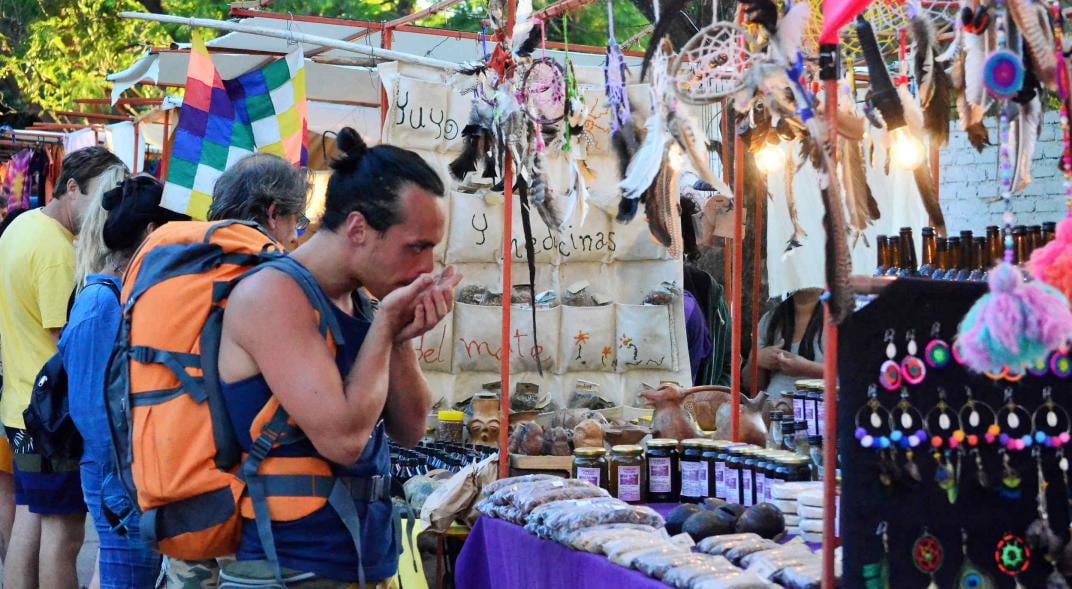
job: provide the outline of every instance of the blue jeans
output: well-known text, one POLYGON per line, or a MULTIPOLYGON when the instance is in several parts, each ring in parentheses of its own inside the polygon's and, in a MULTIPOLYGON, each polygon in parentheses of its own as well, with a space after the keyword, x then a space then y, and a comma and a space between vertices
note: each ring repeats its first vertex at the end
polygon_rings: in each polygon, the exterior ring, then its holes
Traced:
POLYGON ((109 507, 118 512, 116 502, 129 502, 121 485, 111 471, 111 464, 107 462, 103 464, 94 460, 93 453, 87 447, 81 463, 81 479, 85 501, 99 537, 100 589, 151 589, 155 586, 161 567, 161 557, 140 539, 137 514, 126 520, 127 536, 120 536, 113 531, 102 511, 102 501, 107 501, 109 507))

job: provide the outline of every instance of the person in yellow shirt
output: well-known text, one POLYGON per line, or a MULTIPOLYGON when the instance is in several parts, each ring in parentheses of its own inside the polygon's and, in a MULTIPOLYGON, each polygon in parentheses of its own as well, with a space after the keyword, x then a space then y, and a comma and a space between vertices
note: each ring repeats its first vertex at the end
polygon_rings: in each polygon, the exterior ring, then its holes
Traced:
POLYGON ((8 589, 46 587, 62 589, 77 587, 76 559, 83 540, 86 508, 82 495, 78 464, 54 464, 37 453, 24 427, 23 412, 28 406, 37 372, 56 351, 61 328, 65 325, 75 281, 74 241, 93 193, 115 187, 127 173, 119 158, 99 146, 73 151, 64 158, 52 200, 45 207, 25 213, 15 220, 0 238, 0 339, 4 344, 0 349, 5 370, 0 413, 14 457, 15 517, 8 554, 4 564, 4 584, 8 589))
MULTIPOLYGON (((7 549, 10 541, 15 509, 14 498, 14 471, 13 460, 10 445, 5 435, 0 435, 0 560, 6 561, 7 549)), ((17 217, 26 212, 26 208, 12 211, 8 211, 0 224, 0 237, 5 232, 7 228, 17 217)), ((2 354, 0 354, 0 392, 3 388, 3 369, 2 354)))

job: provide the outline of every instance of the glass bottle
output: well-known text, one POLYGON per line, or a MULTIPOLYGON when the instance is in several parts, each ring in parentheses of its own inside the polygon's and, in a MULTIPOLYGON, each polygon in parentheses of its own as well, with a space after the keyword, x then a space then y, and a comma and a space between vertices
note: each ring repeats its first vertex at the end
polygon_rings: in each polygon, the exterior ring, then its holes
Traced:
POLYGON ((937 246, 933 227, 922 227, 922 264, 919 270, 919 275, 928 279, 935 270, 935 262, 937 246))
POLYGON ((959 237, 949 237, 947 240, 948 267, 947 271, 943 273, 942 279, 947 280, 956 280, 958 270, 961 266, 961 246, 959 237))
POLYGON ((822 464, 823 446, 823 436, 819 435, 809 436, 809 451, 812 464, 813 480, 819 481, 823 480, 823 468, 822 464))
POLYGON ((890 277, 895 277, 901 274, 899 266, 901 261, 901 247, 897 236, 890 236, 888 239, 888 257, 890 261, 886 268, 885 276, 890 277))
POLYGON ((975 237, 973 240, 973 269, 968 279, 970 281, 982 281, 986 279, 989 265, 986 261, 987 255, 986 239, 983 237, 975 237))
POLYGON ((1014 264, 1025 264, 1029 257, 1029 245, 1027 239, 1027 231, 1026 227, 1022 225, 1014 226, 1012 231, 1014 258, 1014 264))
POLYGON ((1003 259, 1003 254, 1004 250, 1001 232, 998 226, 991 225, 986 228, 987 260, 987 267, 994 265, 1003 259))
POLYGON ((973 267, 974 269, 973 258, 973 232, 969 230, 960 231, 960 263, 957 269, 956 280, 961 281, 965 281, 969 280, 973 267))
POLYGON ((885 273, 888 260, 888 237, 880 234, 876 239, 877 243, 876 247, 877 253, 877 261, 876 268, 873 274, 875 277, 883 276, 885 273))
POLYGON ((901 227, 899 238, 901 268, 898 276, 907 277, 913 277, 918 276, 918 267, 913 235, 911 227, 901 227))
POLYGON ((1056 238, 1056 222, 1044 222, 1042 225, 1043 245, 1048 244, 1056 238))
POLYGON ((790 417, 786 418, 783 418, 781 426, 783 445, 783 449, 792 453, 795 449, 796 422, 790 417))
POLYGON ((1029 255, 1044 244, 1044 240, 1041 225, 1030 225, 1028 228, 1030 250, 1029 255))
POLYGON ((779 449, 783 447, 782 419, 783 415, 781 411, 770 411, 770 429, 766 444, 766 448, 771 449, 779 449))
POLYGON ((806 457, 810 459, 810 451, 808 430, 806 421, 800 421, 795 424, 794 443, 794 451, 797 456, 806 457))
POLYGON ((929 277, 934 280, 939 280, 943 279, 944 275, 948 270, 949 260, 949 256, 947 246, 947 240, 944 238, 936 238, 936 258, 934 270, 929 277))

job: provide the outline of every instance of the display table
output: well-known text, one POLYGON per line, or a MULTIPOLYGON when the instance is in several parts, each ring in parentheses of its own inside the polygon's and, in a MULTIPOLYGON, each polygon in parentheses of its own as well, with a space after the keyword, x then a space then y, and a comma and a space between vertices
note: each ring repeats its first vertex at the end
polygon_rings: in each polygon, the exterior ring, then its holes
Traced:
POLYGON ((666 589, 666 585, 643 574, 611 563, 605 556, 572 550, 552 541, 543 540, 527 532, 523 527, 497 519, 482 517, 476 522, 455 564, 455 584, 460 589, 546 588, 595 589, 666 589))

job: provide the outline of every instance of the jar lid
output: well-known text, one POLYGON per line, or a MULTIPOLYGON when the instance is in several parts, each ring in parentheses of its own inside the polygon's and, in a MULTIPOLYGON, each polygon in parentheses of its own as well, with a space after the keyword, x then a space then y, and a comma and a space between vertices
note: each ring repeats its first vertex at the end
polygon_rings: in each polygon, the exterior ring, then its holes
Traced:
POLYGON ((708 440, 705 438, 692 438, 690 439, 686 439, 681 442, 683 446, 688 447, 693 447, 695 448, 702 447, 703 443, 708 440))
POLYGON ((606 450, 602 447, 579 447, 574 450, 574 455, 582 457, 597 457, 605 455, 606 450))
POLYGON ((636 445, 616 445, 611 448, 611 452, 618 454, 638 454, 643 453, 644 449, 643 447, 636 445))
POLYGON ((678 441, 674 439, 668 438, 655 438, 648 440, 647 445, 650 448, 660 448, 675 447, 678 445, 678 441))
POLYGON ((438 420, 442 422, 464 422, 464 414, 462 411, 452 410, 440 410, 437 415, 438 420))
POLYGON ((787 457, 781 460, 781 462, 788 465, 793 465, 810 464, 811 460, 808 458, 794 455, 795 456, 787 457))
POLYGON ((731 443, 725 440, 704 440, 701 446, 706 449, 723 449, 728 447, 731 443))

